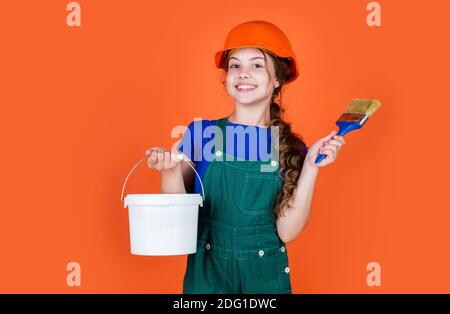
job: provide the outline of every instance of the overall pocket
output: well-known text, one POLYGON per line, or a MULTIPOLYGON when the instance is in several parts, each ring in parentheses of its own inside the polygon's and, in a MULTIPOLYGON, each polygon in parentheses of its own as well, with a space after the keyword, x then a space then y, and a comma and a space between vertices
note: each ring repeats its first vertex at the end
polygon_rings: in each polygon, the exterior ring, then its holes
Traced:
POLYGON ((281 245, 276 247, 263 248, 256 250, 242 250, 238 251, 238 259, 241 276, 242 289, 242 293, 257 293, 274 294, 288 293, 290 289, 290 285, 284 276, 284 253, 281 245))
POLYGON ((183 286, 183 293, 224 293, 226 289, 226 279, 229 275, 229 271, 231 254, 230 250, 216 246, 204 240, 199 239, 197 245, 197 252, 188 256, 188 267, 183 286))
POLYGON ((272 173, 265 174, 261 173, 250 174, 246 173, 242 189, 239 205, 239 209, 244 213, 252 215, 271 215, 274 207, 280 186, 280 180, 272 173))

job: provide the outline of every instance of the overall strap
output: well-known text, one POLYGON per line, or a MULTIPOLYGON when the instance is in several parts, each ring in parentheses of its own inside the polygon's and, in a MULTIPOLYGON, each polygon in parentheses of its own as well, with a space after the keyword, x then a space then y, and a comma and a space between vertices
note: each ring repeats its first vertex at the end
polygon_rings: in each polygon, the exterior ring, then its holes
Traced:
MULTIPOLYGON (((220 150, 223 154, 224 153, 226 149, 226 129, 227 117, 220 119, 217 120, 216 127, 217 127, 221 130, 222 134, 218 133, 217 132, 217 128, 214 138, 214 149, 215 153, 220 150), (222 136, 222 143, 219 142, 219 138, 221 134, 222 136)), ((217 156, 220 160, 223 155, 219 156, 217 156)))
POLYGON ((279 129, 278 127, 278 132, 275 132, 274 128, 270 128, 271 136, 271 143, 270 160, 272 161, 276 161, 278 164, 278 156, 277 151, 275 146, 278 144, 279 147, 279 129))

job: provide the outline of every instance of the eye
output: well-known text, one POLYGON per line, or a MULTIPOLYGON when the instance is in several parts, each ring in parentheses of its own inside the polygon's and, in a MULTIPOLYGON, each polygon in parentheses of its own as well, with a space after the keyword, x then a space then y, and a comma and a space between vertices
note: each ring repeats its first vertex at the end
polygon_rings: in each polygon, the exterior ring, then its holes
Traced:
MULTIPOLYGON (((262 68, 265 67, 261 64, 255 64, 253 65, 257 68, 262 68)), ((240 66, 236 64, 232 64, 228 67, 230 68, 234 68, 236 65, 236 67, 240 66)))

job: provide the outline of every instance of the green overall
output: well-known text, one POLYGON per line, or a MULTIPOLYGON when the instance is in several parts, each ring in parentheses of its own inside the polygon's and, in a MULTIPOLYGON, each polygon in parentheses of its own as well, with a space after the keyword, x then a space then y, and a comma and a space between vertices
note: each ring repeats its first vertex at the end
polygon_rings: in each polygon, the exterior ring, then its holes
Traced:
POLYGON ((223 142, 219 140, 220 136, 215 136, 214 159, 208 165, 203 181, 205 197, 204 206, 200 208, 198 230, 197 252, 188 255, 186 271, 183 282, 183 293, 256 293, 292 293, 286 246, 277 235, 273 211, 277 196, 282 187, 282 179, 279 174, 278 162, 274 160, 274 141, 272 137, 271 159, 267 161, 251 161, 228 155, 220 150, 226 143, 226 129, 227 117, 217 121, 217 125, 222 130, 223 142), (269 171, 261 171, 261 165, 274 168, 269 171))

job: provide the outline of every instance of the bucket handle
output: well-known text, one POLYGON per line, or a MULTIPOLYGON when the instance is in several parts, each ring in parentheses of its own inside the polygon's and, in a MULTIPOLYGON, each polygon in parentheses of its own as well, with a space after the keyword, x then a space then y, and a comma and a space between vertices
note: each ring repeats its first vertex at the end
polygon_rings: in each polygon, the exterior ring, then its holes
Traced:
MULTIPOLYGON (((179 153, 176 158, 183 160, 193 169, 198 178, 201 185, 202 191, 202 198, 203 202, 205 200, 205 196, 203 184, 201 179, 198 173, 195 169, 186 159, 184 154, 183 153, 179 153)), ((137 162, 128 174, 123 185, 121 196, 121 200, 123 203, 123 197, 126 184, 130 175, 141 162, 147 159, 147 157, 145 157, 143 158, 137 162)))

